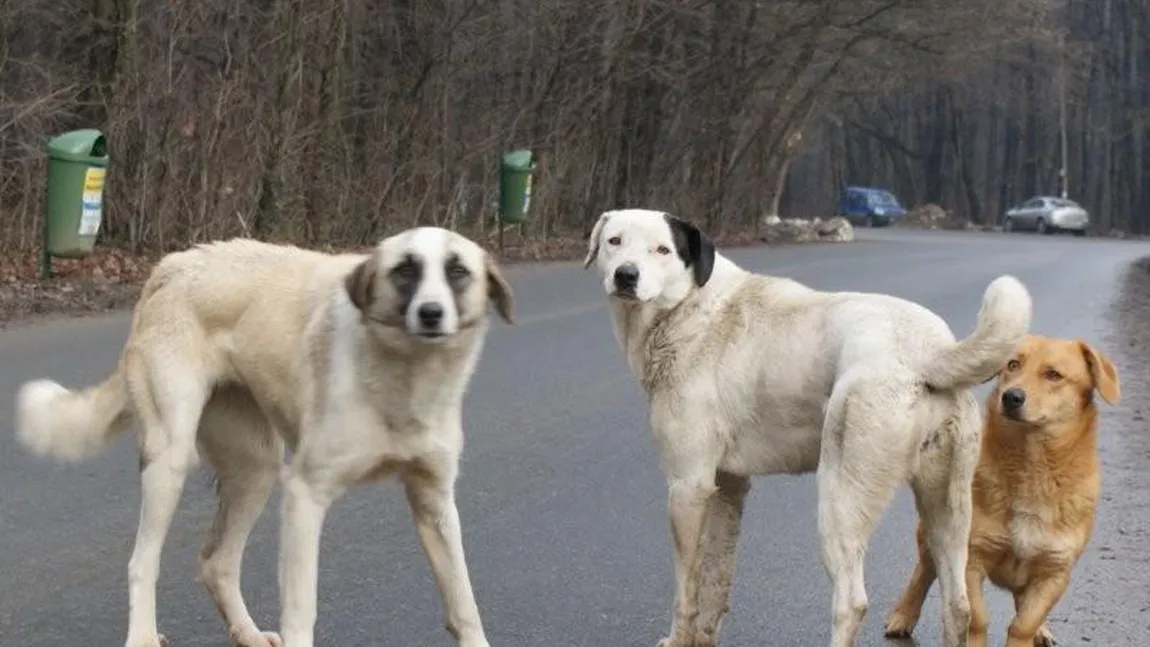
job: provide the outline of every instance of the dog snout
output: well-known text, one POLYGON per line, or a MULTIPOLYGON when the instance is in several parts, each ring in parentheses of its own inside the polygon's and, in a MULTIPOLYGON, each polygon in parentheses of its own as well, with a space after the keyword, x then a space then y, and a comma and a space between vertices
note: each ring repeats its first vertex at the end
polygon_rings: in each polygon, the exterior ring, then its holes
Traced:
POLYGON ((1001 400, 1004 410, 1011 411, 1016 411, 1022 407, 1027 399, 1025 393, 1022 389, 1016 388, 1011 388, 1002 393, 1001 400))
POLYGON ((628 292, 632 291, 637 287, 640 275, 638 267, 630 263, 625 263, 617 268, 614 273, 614 282, 617 289, 628 292))
POLYGON ((443 306, 438 303, 433 302, 429 302, 420 305, 417 310, 417 314, 420 324, 425 328, 434 329, 439 327, 444 317, 444 311, 443 306))

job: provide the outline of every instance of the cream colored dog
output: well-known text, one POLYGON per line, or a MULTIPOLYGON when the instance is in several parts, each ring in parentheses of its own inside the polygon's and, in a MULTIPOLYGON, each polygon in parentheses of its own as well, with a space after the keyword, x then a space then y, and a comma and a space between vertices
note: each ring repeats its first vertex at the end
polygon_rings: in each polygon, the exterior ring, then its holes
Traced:
POLYGON ((675 555, 675 604, 670 636, 658 644, 670 647, 715 646, 727 602, 743 506, 752 475, 817 472, 818 520, 823 562, 833 584, 832 647, 853 646, 867 607, 863 561, 870 535, 898 485, 910 482, 936 561, 944 608, 945 646, 965 645, 970 609, 964 581, 971 514, 971 482, 979 451, 979 411, 969 388, 992 377, 1025 338, 1031 318, 1031 300, 1024 286, 1012 277, 1001 277, 987 287, 974 333, 959 343, 943 320, 918 304, 880 294, 816 291, 792 280, 752 274, 721 255, 695 226, 661 212, 635 209, 605 212, 592 230, 586 266, 594 264, 602 275, 617 339, 648 396, 651 423, 669 485, 669 511, 675 555))
POLYGON ((491 298, 506 321, 512 322, 512 292, 493 261, 476 243, 444 229, 418 228, 382 240, 371 254, 331 255, 242 239, 208 244, 168 255, 157 265, 143 289, 117 369, 101 384, 74 392, 48 379, 27 382, 16 397, 16 432, 22 444, 34 453, 72 461, 96 455, 124 428, 138 425, 142 488, 140 523, 128 570, 130 610, 126 647, 157 647, 166 643, 157 630, 155 590, 163 544, 188 471, 203 454, 219 474, 219 509, 200 560, 200 575, 228 626, 234 643, 244 647, 312 647, 315 616, 320 530, 328 507, 352 484, 395 474, 403 482, 422 542, 443 597, 449 630, 463 647, 488 647, 466 567, 454 487, 463 440, 461 404, 487 331, 486 305, 491 298), (284 442, 294 450, 290 467, 285 469, 280 562, 281 637, 256 627, 240 592, 242 550, 281 470, 284 442))

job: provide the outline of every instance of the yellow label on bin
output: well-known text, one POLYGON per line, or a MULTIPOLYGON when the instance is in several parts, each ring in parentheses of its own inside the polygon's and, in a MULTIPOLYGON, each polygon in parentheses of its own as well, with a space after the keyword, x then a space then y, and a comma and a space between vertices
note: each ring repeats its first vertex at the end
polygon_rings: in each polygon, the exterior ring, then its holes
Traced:
POLYGON ((82 202, 81 216, 77 233, 81 236, 94 236, 98 233, 102 217, 102 194, 105 179, 106 169, 93 167, 86 169, 82 202))

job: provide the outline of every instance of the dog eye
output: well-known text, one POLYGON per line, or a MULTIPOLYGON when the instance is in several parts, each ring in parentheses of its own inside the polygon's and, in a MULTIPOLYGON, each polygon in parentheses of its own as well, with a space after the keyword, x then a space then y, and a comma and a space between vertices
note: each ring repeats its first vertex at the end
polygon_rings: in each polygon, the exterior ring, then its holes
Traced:
POLYGON ((413 263, 406 262, 394 267, 391 272, 395 276, 402 279, 411 279, 416 277, 417 269, 413 263))
POLYGON ((614 236, 609 238, 607 242, 611 245, 616 246, 621 243, 621 236, 614 236))
POLYGON ((458 280, 470 276, 470 273, 468 269, 462 265, 455 264, 449 267, 447 273, 450 279, 458 280))
POLYGON ((1055 369, 1047 369, 1045 373, 1045 377, 1050 381, 1057 381, 1061 380, 1063 376, 1055 369))
POLYGON ((671 250, 667 246, 663 245, 660 245, 656 248, 656 252, 661 255, 665 255, 670 254, 671 250))
POLYGON ((1007 364, 1007 369, 1010 371, 1014 371, 1019 369, 1021 364, 1018 360, 1012 358, 1007 364))

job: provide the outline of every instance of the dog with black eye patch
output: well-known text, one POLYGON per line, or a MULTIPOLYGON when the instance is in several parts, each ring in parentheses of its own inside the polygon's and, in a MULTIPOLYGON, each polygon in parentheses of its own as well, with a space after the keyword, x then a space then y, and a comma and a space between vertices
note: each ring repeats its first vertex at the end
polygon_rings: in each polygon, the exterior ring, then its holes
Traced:
MULTIPOLYGON (((1097 452, 1098 412, 1095 393, 1111 405, 1121 398, 1118 370, 1107 356, 1085 341, 1031 335, 997 375, 996 386, 987 398, 980 457, 972 487, 973 513, 966 578, 971 607, 969 647, 983 647, 987 644, 988 622, 982 587, 985 580, 1013 594, 1016 614, 1007 631, 1006 647, 1049 647, 1055 643, 1045 621, 1068 587, 1071 573, 1090 542, 1100 487, 1099 458, 1097 452)), ((909 637, 917 621, 922 604, 936 576, 936 568, 921 525, 917 528, 918 561, 900 601, 886 620, 885 633, 888 637, 909 637)))
POLYGON ((162 547, 189 469, 204 455, 218 475, 219 510, 200 558, 200 575, 230 631, 233 644, 242 647, 312 647, 316 611, 319 541, 326 510, 352 484, 395 475, 402 483, 444 604, 448 629, 463 647, 489 647, 468 576, 454 491, 463 442, 462 401, 487 334, 487 305, 492 302, 504 320, 512 322, 513 296, 495 261, 473 241, 447 230, 423 226, 384 239, 368 254, 328 254, 241 238, 204 245, 167 255, 153 270, 136 305, 129 336, 115 371, 101 384, 74 391, 46 378, 25 383, 16 397, 16 435, 32 453, 73 461, 97 455, 125 428, 138 427, 142 489, 140 522, 129 566, 129 620, 125 647, 159 647, 167 642, 157 629, 155 591, 162 547), (280 554, 281 634, 260 630, 249 614, 240 589, 240 568, 245 543, 281 471, 285 444, 294 451, 285 472, 280 554))
POLYGON ((594 267, 602 281, 618 346, 647 396, 650 424, 668 486, 668 510, 674 554, 674 603, 670 631, 659 647, 714 647, 728 604, 743 508, 754 475, 816 473, 817 515, 823 565, 832 585, 830 647, 854 646, 868 605, 864 579, 864 559, 869 539, 896 489, 909 483, 928 522, 928 542, 940 559, 944 647, 964 647, 970 612, 963 577, 970 516, 970 485, 978 455, 978 405, 970 389, 992 377, 1022 341, 1030 325, 1031 303, 1028 291, 1015 277, 999 276, 984 291, 975 329, 959 341, 942 318, 921 305, 885 294, 817 290, 790 279, 751 272, 719 252, 698 226, 674 214, 648 209, 619 209, 602 213, 590 233, 585 267, 594 267))

